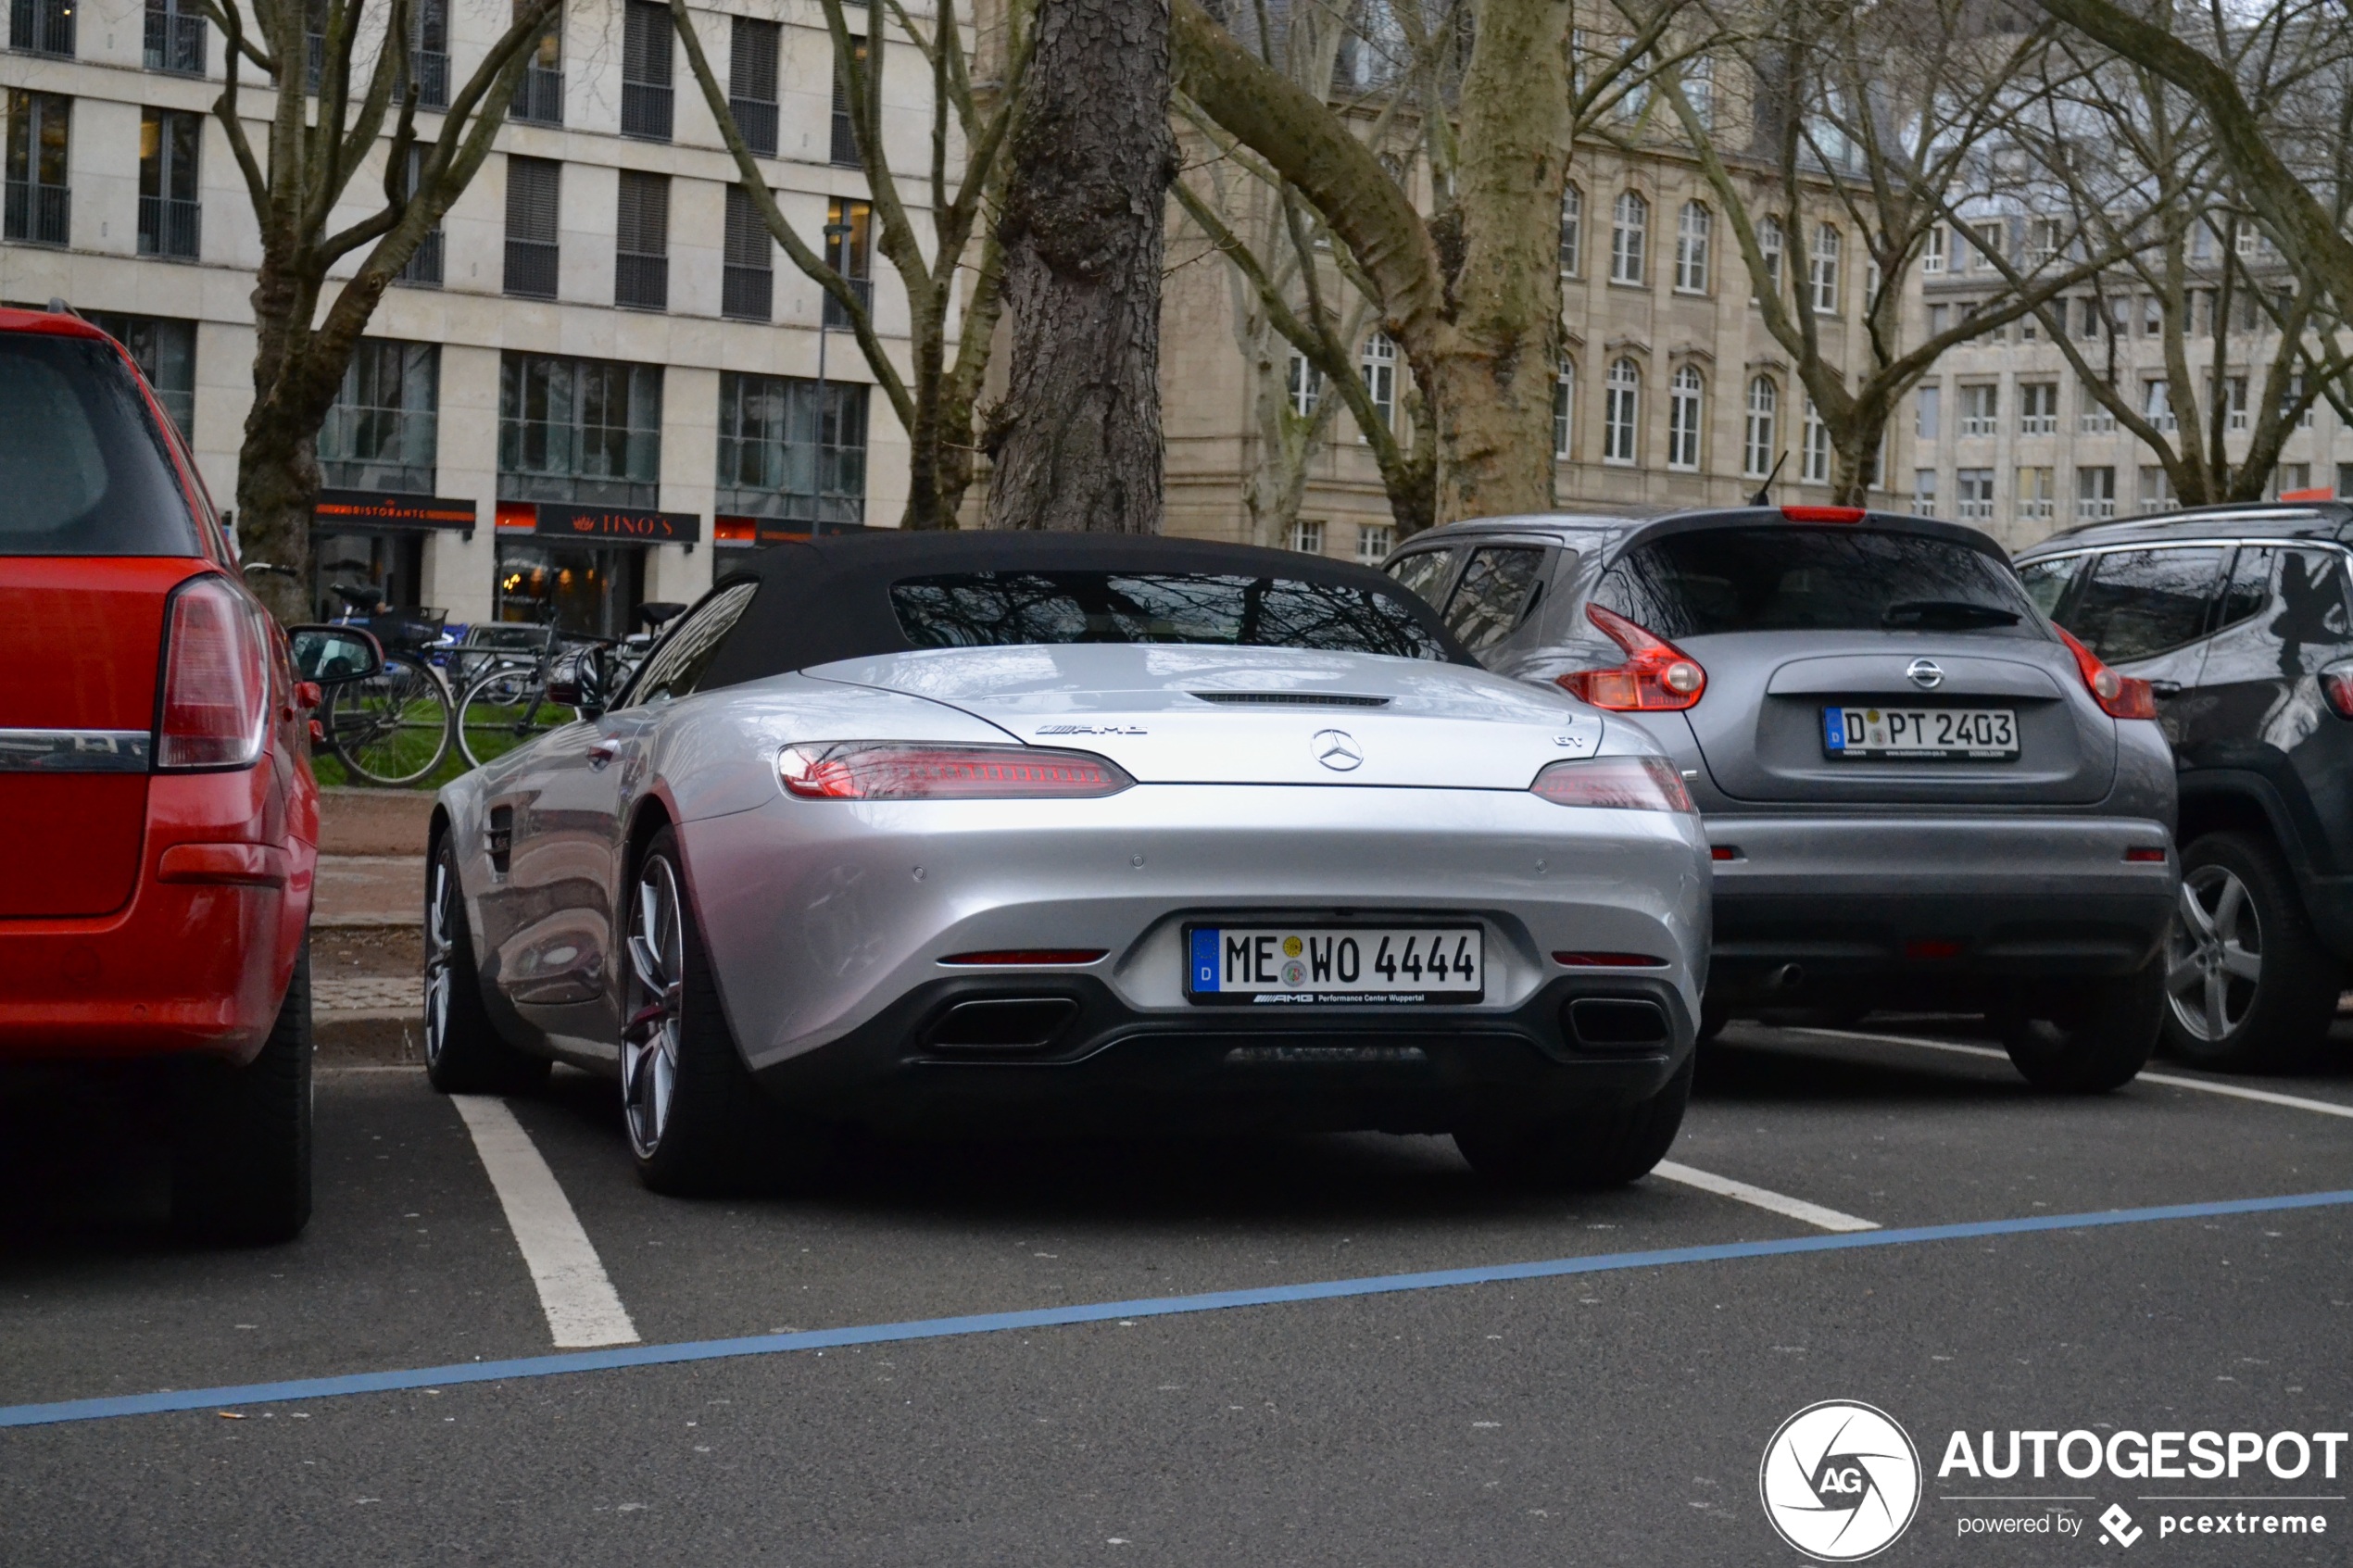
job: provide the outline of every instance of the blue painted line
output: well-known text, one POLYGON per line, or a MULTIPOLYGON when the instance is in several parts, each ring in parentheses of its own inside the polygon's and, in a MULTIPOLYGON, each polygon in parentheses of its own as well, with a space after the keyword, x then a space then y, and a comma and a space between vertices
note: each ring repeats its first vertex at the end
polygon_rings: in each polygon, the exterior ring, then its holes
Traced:
POLYGON ((811 1331, 544 1355, 500 1361, 0 1408, 0 1428, 35 1426, 130 1416, 399 1391, 985 1334, 1651 1268, 2329 1207, 2353 1206, 2353 1189, 2295 1195, 1629 1252, 811 1331))

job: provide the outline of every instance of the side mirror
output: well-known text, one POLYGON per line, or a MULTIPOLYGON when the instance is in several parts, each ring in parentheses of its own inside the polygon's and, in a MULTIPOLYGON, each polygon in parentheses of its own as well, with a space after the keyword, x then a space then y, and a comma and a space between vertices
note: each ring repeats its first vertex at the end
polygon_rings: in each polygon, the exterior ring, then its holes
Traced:
POLYGON ((553 663, 547 687, 547 698, 554 704, 574 708, 585 718, 598 718, 606 710, 609 696, 603 650, 588 647, 562 655, 553 663))
POLYGON ((290 653, 299 679, 326 685, 367 679, 382 672, 384 661, 381 644, 372 633, 349 625, 312 624, 288 627, 290 653))

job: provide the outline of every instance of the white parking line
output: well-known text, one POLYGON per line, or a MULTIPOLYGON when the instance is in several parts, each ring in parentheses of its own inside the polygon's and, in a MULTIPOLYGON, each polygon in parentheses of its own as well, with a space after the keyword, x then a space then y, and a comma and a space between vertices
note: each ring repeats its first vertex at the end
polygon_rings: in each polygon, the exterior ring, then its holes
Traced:
POLYGON ((1674 1161, 1661 1160, 1652 1173, 1667 1180, 1758 1207, 1831 1232, 1849 1233, 1880 1229, 1879 1223, 1674 1161))
MULTIPOLYGON (((2286 1107, 2353 1120, 2353 1106, 2192 1077, 2143 1071, 2135 1081, 2196 1090, 2217 1095, 2286 1107)), ((1925 1049, 2007 1060, 2007 1054, 1999 1048, 1978 1047, 1898 1035, 1816 1028, 1792 1028, 1786 1032, 1902 1045, 1925 1049)))
POLYGON ((492 1097, 459 1095, 450 1097, 467 1125, 537 1290, 556 1348, 568 1348, 635 1343, 640 1338, 576 1216, 546 1161, 504 1101, 492 1097))

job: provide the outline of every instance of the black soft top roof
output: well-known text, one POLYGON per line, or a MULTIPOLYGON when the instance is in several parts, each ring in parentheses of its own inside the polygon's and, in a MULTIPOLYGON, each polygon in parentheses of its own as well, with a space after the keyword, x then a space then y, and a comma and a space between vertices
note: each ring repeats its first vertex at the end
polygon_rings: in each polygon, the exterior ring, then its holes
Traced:
POLYGON ((953 572, 1046 571, 1167 572, 1279 578, 1360 589, 1405 606, 1456 662, 1474 663, 1425 602, 1374 569, 1301 553, 1213 542, 1144 535, 977 531, 877 533, 820 537, 763 549, 722 574, 713 590, 751 578, 762 583, 749 612, 724 645, 702 685, 722 686, 849 659, 912 650, 890 602, 889 586, 905 579, 953 572))

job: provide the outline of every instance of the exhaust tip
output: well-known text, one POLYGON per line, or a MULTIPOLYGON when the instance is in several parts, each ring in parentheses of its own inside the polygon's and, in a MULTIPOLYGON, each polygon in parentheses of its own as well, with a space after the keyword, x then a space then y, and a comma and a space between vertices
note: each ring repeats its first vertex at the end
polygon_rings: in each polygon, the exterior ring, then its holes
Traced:
POLYGON ((1077 1001, 1067 997, 981 998, 963 1001, 947 1010, 925 1032, 922 1043, 928 1049, 956 1051, 1016 1051, 1043 1049, 1052 1042, 1079 1012, 1077 1001))
POLYGON ((1659 1004, 1646 999, 1617 997, 1584 997, 1571 1000, 1566 1009, 1568 1032, 1575 1044, 1589 1048, 1617 1050, 1665 1048, 1672 1040, 1668 1016, 1659 1004))

